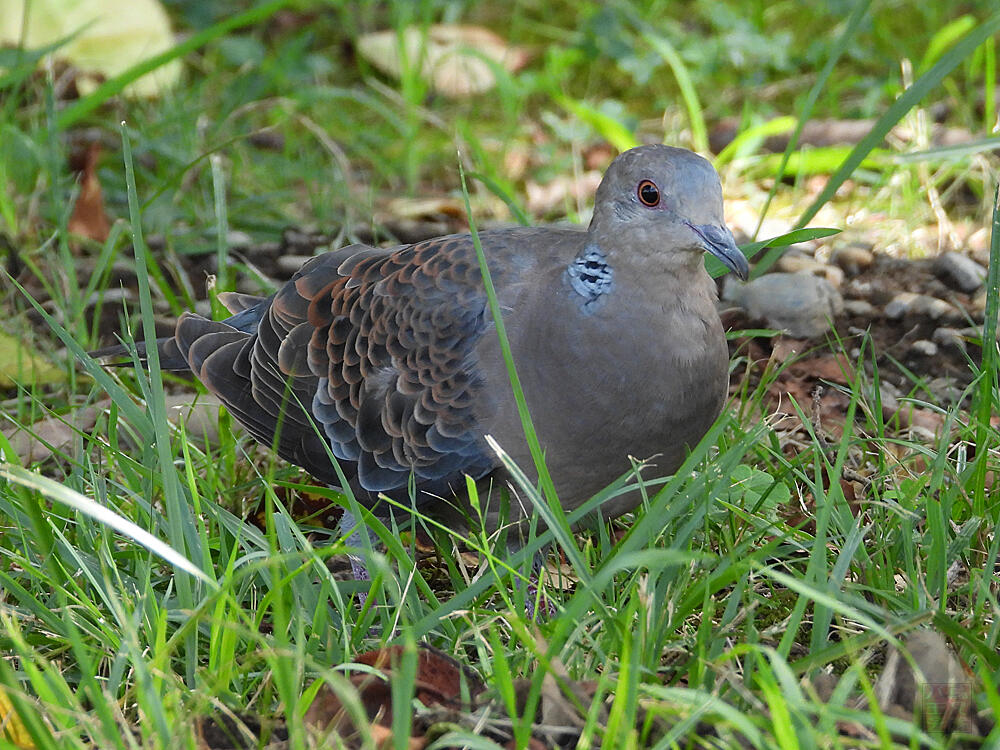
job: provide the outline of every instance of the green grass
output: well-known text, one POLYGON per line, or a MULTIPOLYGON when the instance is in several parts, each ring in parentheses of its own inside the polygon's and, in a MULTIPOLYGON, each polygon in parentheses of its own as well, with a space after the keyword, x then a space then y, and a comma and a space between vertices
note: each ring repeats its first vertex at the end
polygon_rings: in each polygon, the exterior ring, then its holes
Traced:
MULTIPOLYGON (((625 478, 564 519, 550 487, 520 486, 549 528, 512 559, 501 540, 418 519, 438 548, 429 558, 413 533, 367 519, 384 545, 361 552, 374 576, 365 606, 355 597, 362 584, 336 577, 328 564, 346 551, 346 540, 287 511, 288 500, 307 491, 336 506, 350 502, 229 431, 229 416, 220 413, 218 437, 208 441, 169 415, 162 396, 181 387, 155 367, 104 371, 83 354, 96 344, 91 297, 114 289, 122 270, 136 272, 139 293, 128 309, 135 339, 155 338, 154 319, 192 307, 205 279, 184 272, 180 257, 210 254, 222 265, 217 288, 267 281, 228 244, 227 229, 273 241, 286 226, 319 226, 351 242, 393 198, 464 193, 474 221, 527 219, 524 186, 582 169, 584 146, 659 140, 694 146, 721 117, 739 117, 744 136, 723 158, 728 193, 759 182, 769 210, 805 226, 822 206, 844 216, 861 201, 918 229, 932 216, 924 190, 960 184, 992 205, 996 172, 976 167, 990 141, 960 152, 879 150, 885 132, 923 107, 948 105, 948 123, 987 138, 997 108, 991 93, 978 111, 974 94, 996 83, 995 45, 1000 19, 991 3, 968 3, 966 17, 938 7, 849 4, 839 12, 765 3, 517 3, 507 14, 478 3, 362 3, 353 9, 323 6, 306 25, 266 26, 281 3, 230 7, 216 17, 198 3, 175 3, 174 19, 191 34, 169 58, 186 56, 186 84, 155 102, 116 99, 124 77, 71 104, 55 101, 52 81, 20 64, 0 75, 0 226, 19 284, 4 280, 4 313, 20 326, 50 330, 67 377, 55 387, 26 385, 5 395, 7 420, 29 427, 43 417, 101 406, 97 425, 75 433, 43 464, 21 468, 12 447, 0 438, 0 683, 37 748, 195 748, 193 718, 229 711, 288 728, 291 747, 311 746, 303 717, 320 682, 332 687, 356 713, 362 711, 341 667, 365 650, 395 642, 407 653, 391 686, 398 707, 411 704, 416 643, 427 641, 476 669, 495 692, 494 715, 507 719, 523 748, 552 674, 598 683, 595 700, 581 707, 587 747, 692 747, 699 725, 714 727, 722 747, 853 747, 836 722, 857 720, 880 738, 901 734, 915 746, 952 747, 960 741, 849 702, 872 687, 883 642, 929 624, 952 640, 976 684, 1000 685, 997 567, 1000 556, 1000 501, 990 482, 997 471, 998 360, 993 346, 975 363, 970 408, 936 403, 948 428, 934 441, 919 440, 883 417, 871 343, 830 341, 828 349, 864 351, 842 387, 850 404, 842 436, 832 437, 812 422, 810 404, 795 404, 803 428, 794 436, 771 425, 766 391, 780 371, 760 371, 742 350, 733 361, 739 396, 674 477, 644 482, 644 507, 612 527, 572 534, 569 527, 635 477, 625 478), (399 83, 383 78, 344 49, 362 31, 438 21, 484 23, 535 52, 532 61, 486 97, 452 102, 430 94, 413 69, 399 83), (66 230, 75 185, 65 166, 70 132, 94 127, 108 144, 98 172, 115 229, 103 244, 76 241, 66 230), (875 134, 852 149, 760 154, 766 124, 788 116, 795 133, 808 118, 873 117, 875 134), (568 566, 567 586, 545 589, 559 615, 536 623, 526 619, 524 578, 534 552, 550 542, 568 566), (828 668, 845 678, 825 704, 802 680, 828 668), (281 136, 275 149, 259 149, 249 136, 266 131, 281 136), (914 84, 903 91, 899 61, 914 61, 914 84), (862 477, 862 503, 852 505, 843 488, 862 477), (818 170, 834 176, 819 192, 805 183, 818 170), (524 172, 512 175, 506 166, 527 151, 524 172), (83 257, 93 270, 82 279, 71 271, 83 257)), ((1000 270, 1000 227, 994 213, 986 340, 994 340, 1000 270)), ((415 712, 395 711, 395 747, 403 747, 415 712)), ((978 696, 981 708, 998 708, 987 687, 978 696)), ((464 728, 435 746, 462 746, 464 728)))

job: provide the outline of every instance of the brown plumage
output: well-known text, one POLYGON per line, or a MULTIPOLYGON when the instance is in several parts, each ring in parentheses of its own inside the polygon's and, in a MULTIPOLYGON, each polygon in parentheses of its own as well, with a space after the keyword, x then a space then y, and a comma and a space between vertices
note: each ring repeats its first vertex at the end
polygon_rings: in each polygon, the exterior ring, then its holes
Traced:
MULTIPOLYGON (((491 435, 527 471, 532 465, 490 313, 471 236, 454 235, 387 249, 353 245, 312 258, 272 297, 219 296, 235 315, 222 323, 186 313, 177 324, 175 337, 159 344, 166 365, 189 368, 254 437, 325 483, 340 484, 329 454, 335 455, 360 501, 375 507, 379 492, 405 499, 412 474, 420 508, 432 515, 452 516, 453 497, 461 501, 467 474, 484 486, 504 477, 483 436, 491 435)), ((702 264, 707 250, 744 278, 748 267, 723 222, 721 186, 710 164, 687 150, 648 145, 622 154, 610 167, 598 191, 590 229, 520 228, 484 231, 479 236, 495 285, 528 405, 562 504, 571 511, 629 468, 629 457, 656 457, 660 473, 671 474, 716 418, 726 397, 729 357, 715 304, 715 286, 702 264)), ((602 512, 613 517, 636 507, 638 494, 617 497, 602 512)))

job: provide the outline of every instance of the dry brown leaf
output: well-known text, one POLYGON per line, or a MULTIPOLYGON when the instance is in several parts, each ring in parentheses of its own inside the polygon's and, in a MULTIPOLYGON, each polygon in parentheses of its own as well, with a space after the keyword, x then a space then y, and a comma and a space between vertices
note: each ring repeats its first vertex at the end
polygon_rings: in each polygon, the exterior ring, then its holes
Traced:
POLYGON ((883 710, 891 715, 945 731, 958 731, 975 735, 977 731, 973 695, 973 680, 940 634, 931 630, 916 630, 906 640, 905 647, 913 661, 912 665, 896 648, 890 648, 885 667, 874 687, 876 699, 883 710))
MULTIPOLYGON (((166 415, 169 422, 176 425, 183 423, 187 436, 203 447, 218 444, 218 411, 222 403, 214 396, 187 392, 165 396, 166 415)), ((239 425, 233 425, 234 429, 240 429, 239 425)))
POLYGON ((900 419, 900 424, 910 429, 910 431, 929 440, 935 439, 940 433, 945 421, 945 415, 937 411, 922 408, 904 402, 896 413, 900 419))
POLYGON ((46 460, 52 457, 55 453, 62 452, 71 445, 77 434, 90 430, 96 422, 98 414, 110 405, 110 399, 101 403, 74 410, 67 414, 45 418, 25 427, 4 427, 3 432, 21 463, 25 465, 46 460))
POLYGON ((68 224, 68 231, 98 242, 105 242, 110 231, 110 223, 105 211, 102 189, 96 171, 101 148, 99 143, 93 141, 88 145, 80 182, 80 191, 68 224))
POLYGON ((396 78, 401 77, 405 64, 417 69, 421 77, 436 91, 448 97, 459 98, 488 91, 496 85, 496 77, 492 64, 513 72, 524 66, 529 56, 526 50, 511 45, 494 33, 483 27, 441 24, 429 26, 425 31, 416 27, 409 27, 399 34, 395 31, 382 31, 362 35, 357 42, 357 48, 362 57, 387 74, 396 78))
POLYGON ((593 195, 602 178, 601 172, 595 170, 585 172, 578 176, 564 175, 556 178, 544 184, 528 181, 525 186, 526 194, 526 210, 533 215, 543 215, 568 206, 573 206, 593 195))
MULTIPOLYGON (((2 431, 22 464, 29 464, 46 460, 70 447, 78 434, 89 431, 93 428, 100 413, 111 405, 111 399, 105 399, 95 404, 76 409, 64 414, 50 416, 23 427, 15 425, 4 427, 2 431)), ((201 446, 215 444, 218 440, 218 412, 221 402, 214 397, 189 393, 167 395, 165 399, 167 419, 173 424, 184 423, 189 438, 201 446)))
MULTIPOLYGON (((480 678, 449 655, 425 645, 419 645, 415 697, 425 706, 443 706, 449 708, 461 708, 462 682, 467 683, 469 696, 475 697, 486 688, 480 678)), ((403 652, 399 645, 359 654, 353 661, 378 669, 386 678, 364 673, 351 675, 350 680, 357 691, 370 722, 369 730, 375 738, 385 737, 385 730, 392 728, 392 695, 389 683, 403 652)), ((306 714, 305 721, 316 731, 347 736, 359 735, 359 728, 354 725, 335 692, 324 684, 306 714)), ((410 738, 410 748, 421 748, 427 743, 421 738, 410 738)))
POLYGON ((438 219, 442 217, 466 219, 466 213, 463 201, 458 198, 441 196, 432 198, 396 198, 389 201, 386 205, 384 215, 385 219, 438 219))

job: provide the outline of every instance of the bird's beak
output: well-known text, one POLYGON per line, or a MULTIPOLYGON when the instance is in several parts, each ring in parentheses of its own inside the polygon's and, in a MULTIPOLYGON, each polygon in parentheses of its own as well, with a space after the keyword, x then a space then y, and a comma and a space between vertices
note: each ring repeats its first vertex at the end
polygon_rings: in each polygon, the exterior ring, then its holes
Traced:
POLYGON ((692 231, 699 237, 703 248, 721 261, 725 266, 736 274, 741 280, 746 281, 749 274, 749 265, 746 258, 736 244, 731 232, 725 226, 687 224, 692 231))

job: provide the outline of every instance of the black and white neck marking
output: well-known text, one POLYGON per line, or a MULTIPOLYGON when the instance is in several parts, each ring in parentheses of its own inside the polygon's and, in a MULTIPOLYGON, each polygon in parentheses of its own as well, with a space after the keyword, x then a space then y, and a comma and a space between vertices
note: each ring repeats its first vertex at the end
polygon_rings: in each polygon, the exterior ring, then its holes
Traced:
POLYGON ((595 245, 587 245, 573 260, 569 265, 566 272, 569 283, 572 289, 583 298, 582 304, 584 311, 592 311, 596 310, 613 287, 614 275, 613 270, 607 262, 606 254, 595 245))

